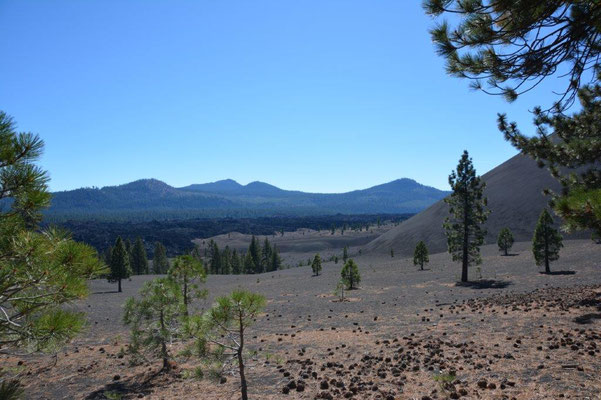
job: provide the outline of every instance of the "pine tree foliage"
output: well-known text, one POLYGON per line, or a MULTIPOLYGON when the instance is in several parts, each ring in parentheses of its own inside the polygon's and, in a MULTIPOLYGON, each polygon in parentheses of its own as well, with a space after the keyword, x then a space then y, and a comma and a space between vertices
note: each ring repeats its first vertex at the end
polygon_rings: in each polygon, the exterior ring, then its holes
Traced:
POLYGON ((447 71, 450 75, 471 80, 473 88, 492 94, 502 95, 511 102, 520 95, 533 89, 545 79, 561 71, 568 81, 565 89, 561 91, 557 106, 558 110, 565 110, 573 103, 578 89, 591 79, 596 82, 597 77, 589 72, 598 67, 601 51, 601 4, 596 0, 576 0, 554 1, 524 0, 513 1, 499 0, 424 0, 424 8, 428 14, 435 17, 445 15, 452 16, 452 21, 458 21, 455 27, 445 19, 430 32, 439 54, 445 58, 447 71))
POLYGON ((148 274, 149 272, 147 255, 143 240, 139 236, 134 243, 131 252, 131 258, 132 262, 131 266, 133 273, 137 275, 148 274))
POLYGON ((159 241, 155 242, 153 259, 152 263, 153 267, 153 272, 156 274, 166 274, 170 267, 169 261, 166 254, 166 248, 159 241))
POLYGON ((176 283, 181 292, 181 296, 183 307, 183 314, 188 317, 190 304, 196 299, 205 299, 208 293, 207 290, 201 290, 200 285, 206 282, 206 272, 202 262, 196 259, 191 255, 177 256, 168 272, 168 277, 176 283))
POLYGON ((499 128, 510 142, 519 150, 537 160, 540 167, 547 167, 563 186, 562 193, 552 193, 551 206, 564 222, 564 228, 568 231, 589 229, 601 234, 601 85, 585 87, 579 91, 579 99, 582 107, 580 111, 570 116, 558 113, 553 114, 545 113, 539 107, 534 110, 534 119, 537 135, 533 137, 528 137, 521 133, 515 122, 507 123, 505 115, 499 115, 499 128))
POLYGON ((111 261, 109 265, 110 269, 110 273, 108 277, 109 282, 118 282, 118 292, 122 292, 122 280, 130 277, 132 273, 130 265, 130 258, 123 240, 122 240, 120 236, 116 239, 115 245, 113 247, 111 255, 111 261))
POLYGON ((348 259, 343 267, 341 271, 341 278, 342 282, 346 285, 347 290, 352 290, 357 288, 361 280, 359 270, 357 265, 353 259, 348 259))
POLYGON ((552 217, 548 211, 544 209, 539 218, 534 233, 532 244, 535 261, 538 266, 545 265, 545 273, 551 273, 550 268, 550 262, 558 260, 560 250, 563 246, 562 237, 558 231, 553 226, 554 222, 552 217))
MULTIPOLYGON (((13 119, 0 111, 0 201, 6 205, 0 209, 0 353, 10 352, 55 350, 82 330, 84 323, 84 315, 70 310, 65 306, 88 295, 87 280, 107 272, 93 247, 73 241, 67 233, 56 229, 41 230, 36 225, 41 219, 41 210, 49 204, 50 196, 47 189, 47 174, 35 164, 43 152, 43 143, 36 134, 16 132, 13 119)), ((5 395, 18 395, 21 391, 12 378, 0 371, 0 391, 5 395)))
POLYGON ((414 255, 413 262, 415 266, 419 265, 421 270, 425 269, 424 268, 424 264, 430 263, 429 262, 429 253, 426 245, 424 241, 419 241, 414 251, 414 255))
POLYGON ((314 257, 314 258, 311 265, 313 274, 318 277, 322 269, 322 261, 320 256, 318 252, 314 257))
POLYGON ((247 330, 254 322, 257 316, 264 308, 266 304, 266 300, 264 296, 243 290, 235 290, 230 295, 217 298, 213 307, 201 317, 192 318, 188 325, 188 330, 197 340, 197 348, 205 348, 205 355, 210 353, 221 361, 226 369, 232 362, 237 364, 241 387, 241 399, 248 400, 247 380, 245 374, 245 355, 244 351, 247 337, 247 330))
POLYGON ((343 254, 342 258, 344 263, 346 263, 349 258, 348 252, 348 248, 346 245, 343 250, 343 254))
POLYGON ((180 327, 179 317, 181 310, 181 292, 174 280, 167 278, 157 278, 145 283, 140 292, 139 299, 132 297, 127 300, 124 306, 123 322, 131 328, 131 335, 130 352, 144 359, 150 356, 162 359, 163 371, 167 371, 171 369, 172 354, 169 348, 172 341, 177 337, 180 327))
POLYGON ((483 243, 486 232, 481 226, 487 220, 488 212, 486 208, 487 201, 483 194, 485 184, 476 173, 471 159, 465 150, 456 169, 449 177, 449 183, 453 192, 445 201, 449 206, 450 216, 445 219, 444 226, 447 237, 448 250, 452 257, 453 261, 462 261, 462 271, 461 282, 468 282, 468 266, 481 264, 480 247, 483 243))
POLYGON ((500 251, 503 251, 505 256, 507 256, 509 251, 514 243, 514 238, 512 233, 509 228, 506 227, 500 230, 497 240, 497 243, 500 251))

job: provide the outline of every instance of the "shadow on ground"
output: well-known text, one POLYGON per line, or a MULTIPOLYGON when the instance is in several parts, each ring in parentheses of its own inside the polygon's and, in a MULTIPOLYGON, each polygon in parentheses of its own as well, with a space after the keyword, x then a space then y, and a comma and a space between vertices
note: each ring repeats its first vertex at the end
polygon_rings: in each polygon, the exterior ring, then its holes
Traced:
POLYGON ((564 270, 566 271, 552 271, 548 273, 544 272, 539 272, 540 274, 547 275, 572 275, 576 274, 576 271, 570 271, 564 270))
POLYGON ((84 398, 86 400, 102 400, 114 398, 121 398, 126 395, 136 394, 146 396, 152 393, 152 389, 171 377, 170 374, 164 374, 159 371, 142 376, 135 376, 125 380, 116 380, 91 393, 84 398))
POLYGON ((457 287, 468 287, 474 289, 502 289, 514 284, 510 281, 504 280, 495 280, 491 279, 489 280, 481 280, 465 282, 458 282, 454 285, 457 287))

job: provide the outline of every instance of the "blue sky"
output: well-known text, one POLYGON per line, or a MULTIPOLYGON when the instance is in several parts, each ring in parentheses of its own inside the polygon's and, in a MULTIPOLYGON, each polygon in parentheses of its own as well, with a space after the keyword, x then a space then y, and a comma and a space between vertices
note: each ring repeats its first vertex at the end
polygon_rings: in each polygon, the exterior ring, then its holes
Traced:
POLYGON ((506 112, 527 131, 531 131, 529 108, 538 104, 550 104, 557 81, 551 81, 511 105, 499 98, 470 90, 467 82, 446 76, 443 60, 436 55, 427 30, 435 23, 421 11, 420 1, 287 0, 98 1, 0 0, 0 39, 5 59, 0 65, 0 108, 16 119, 19 130, 37 132, 47 143, 41 165, 50 172, 52 190, 119 184, 151 176, 175 186, 232 178, 244 184, 258 179, 284 188, 318 192, 338 192, 367 187, 404 177, 447 190, 447 178, 465 148, 469 150, 479 174, 488 171, 516 153, 496 129, 496 112, 506 112))

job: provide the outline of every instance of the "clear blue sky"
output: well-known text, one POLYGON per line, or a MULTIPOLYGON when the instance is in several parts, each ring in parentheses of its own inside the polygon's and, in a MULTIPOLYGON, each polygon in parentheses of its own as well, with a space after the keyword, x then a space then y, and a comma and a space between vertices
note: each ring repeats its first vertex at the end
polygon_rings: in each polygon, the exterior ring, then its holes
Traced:
POLYGON ((47 143, 42 165, 51 175, 51 190, 119 184, 150 176, 176 186, 233 178, 243 184, 258 179, 284 188, 320 192, 339 192, 366 187, 404 177, 447 190, 447 177, 465 148, 469 150, 479 173, 484 173, 516 153, 496 129, 496 112, 503 111, 529 129, 531 117, 527 110, 537 104, 550 104, 554 81, 511 105, 500 98, 469 90, 467 82, 446 76, 442 60, 435 53, 427 31, 434 22, 423 13, 419 1, 286 0, 100 1, 0 0, 0 41, 4 56, 0 68, 0 108, 14 117, 20 130, 38 133, 47 143))

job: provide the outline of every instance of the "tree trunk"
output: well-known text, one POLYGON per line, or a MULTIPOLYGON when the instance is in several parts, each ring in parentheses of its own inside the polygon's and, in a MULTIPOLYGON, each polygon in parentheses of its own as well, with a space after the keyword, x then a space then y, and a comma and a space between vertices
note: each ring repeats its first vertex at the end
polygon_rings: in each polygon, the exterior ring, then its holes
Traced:
MULTIPOLYGON (((168 371, 170 370, 170 366, 169 362, 167 349, 166 345, 165 340, 164 338, 161 338, 161 354, 163 362, 163 365, 162 370, 164 371, 168 371)), ((161 331, 163 332, 165 331, 164 318, 163 311, 161 311, 160 314, 160 321, 161 331)))
POLYGON ((545 270, 546 274, 550 274, 551 273, 550 269, 549 256, 549 241, 548 236, 547 229, 545 229, 545 270))
POLYGON ((248 400, 247 388, 247 384, 245 376, 243 355, 244 337, 244 330, 242 318, 242 314, 239 314, 239 330, 240 342, 237 354, 239 366, 239 370, 241 386, 241 395, 242 400, 248 400))
POLYGON ((508 256, 508 249, 506 246, 504 250, 504 255, 507 256, 508 256))
POLYGON ((188 281, 184 280, 184 294, 183 298, 184 306, 184 314, 187 318, 189 314, 188 309, 188 291, 187 282, 188 281))
POLYGON ((120 293, 122 292, 121 279, 120 277, 118 280, 118 292, 120 293))
POLYGON ((467 194, 465 194, 466 197, 464 201, 464 218, 463 225, 464 231, 463 240, 462 269, 462 273, 461 282, 468 282, 468 243, 469 239, 468 216, 468 207, 467 194))

